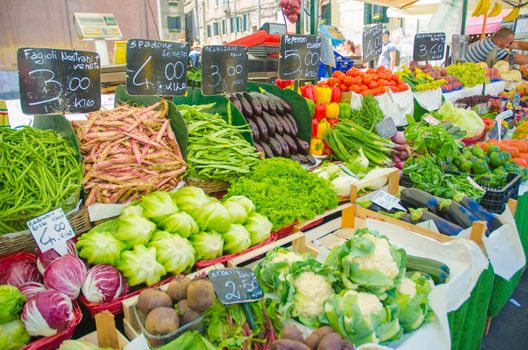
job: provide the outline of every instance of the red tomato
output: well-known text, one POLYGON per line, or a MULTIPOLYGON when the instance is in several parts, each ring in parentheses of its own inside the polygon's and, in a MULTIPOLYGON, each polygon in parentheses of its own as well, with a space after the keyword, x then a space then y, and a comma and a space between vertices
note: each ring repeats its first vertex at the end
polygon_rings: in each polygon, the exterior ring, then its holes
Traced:
POLYGON ((378 83, 375 81, 371 81, 368 85, 369 89, 374 89, 378 87, 378 83))
POLYGON ((348 87, 346 86, 348 85, 342 84, 341 83, 339 87, 341 91, 347 91, 348 87))
POLYGON ((360 87, 360 91, 363 91, 368 89, 368 86, 364 84, 361 84, 360 87))

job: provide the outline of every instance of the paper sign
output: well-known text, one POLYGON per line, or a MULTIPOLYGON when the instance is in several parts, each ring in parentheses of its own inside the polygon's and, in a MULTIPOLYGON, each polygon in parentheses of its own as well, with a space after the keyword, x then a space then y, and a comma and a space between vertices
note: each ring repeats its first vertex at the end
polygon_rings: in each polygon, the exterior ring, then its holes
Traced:
POLYGON ((432 125, 437 125, 442 123, 431 115, 427 115, 421 119, 432 125))
POLYGON ((255 301, 263 298, 264 294, 252 270, 248 268, 231 268, 229 269, 213 270, 208 273, 208 276, 212 283, 216 293, 221 303, 225 305, 249 302, 255 301))
POLYGON ((150 348, 148 344, 144 334, 142 333, 125 346, 123 350, 150 350, 150 348))
POLYGON ((393 118, 389 117, 376 124, 375 128, 378 135, 384 138, 389 139, 393 137, 397 133, 397 129, 394 121, 393 118))
POLYGON ((371 201, 375 204, 382 207, 387 210, 390 210, 394 208, 406 211, 404 207, 399 204, 400 200, 400 199, 392 195, 385 191, 381 190, 379 191, 378 191, 371 197, 371 201))
POLYGON ((66 241, 76 236, 61 207, 52 211, 35 218, 27 222, 29 229, 41 252, 45 252, 51 249, 53 249, 62 256, 68 253, 66 241))

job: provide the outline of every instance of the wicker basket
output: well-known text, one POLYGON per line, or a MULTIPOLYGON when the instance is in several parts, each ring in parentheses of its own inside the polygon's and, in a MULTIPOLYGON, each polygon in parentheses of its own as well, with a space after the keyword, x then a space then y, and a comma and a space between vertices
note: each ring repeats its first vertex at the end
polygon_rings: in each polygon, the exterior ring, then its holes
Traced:
MULTIPOLYGON (((33 251, 37 246, 29 230, 28 230, 0 235, 0 257, 21 251, 33 251)), ((77 234, 81 234, 90 230, 92 226, 90 222, 88 210, 85 207, 75 212, 66 215, 72 227, 77 234)))
POLYGON ((188 185, 188 186, 192 186, 201 188, 205 193, 210 194, 225 191, 230 187, 229 183, 221 181, 209 180, 203 180, 191 178, 184 179, 188 185))

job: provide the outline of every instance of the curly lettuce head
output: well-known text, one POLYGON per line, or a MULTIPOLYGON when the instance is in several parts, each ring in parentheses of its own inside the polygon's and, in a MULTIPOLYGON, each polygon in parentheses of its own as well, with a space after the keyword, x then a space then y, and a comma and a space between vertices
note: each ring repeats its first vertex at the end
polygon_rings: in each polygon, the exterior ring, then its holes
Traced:
POLYGON ((171 214, 179 211, 178 207, 174 203, 169 193, 161 191, 156 191, 142 197, 140 204, 144 210, 143 215, 147 218, 157 222, 158 220, 163 218, 171 214))
POLYGON ((264 216, 255 212, 249 215, 248 219, 245 224, 245 227, 250 234, 252 245, 255 245, 264 241, 269 238, 272 230, 272 223, 264 216))
POLYGON ((402 249, 398 249, 390 243, 387 238, 367 229, 361 229, 356 231, 353 237, 340 246, 332 249, 327 258, 325 264, 331 267, 341 280, 343 289, 354 289, 360 287, 381 297, 384 297, 386 292, 398 285, 405 272, 406 252, 402 249))
POLYGON ((226 254, 231 254, 238 253, 247 249, 251 246, 251 241, 249 232, 245 229, 243 225, 237 224, 231 224, 227 232, 222 235, 224 240, 224 244, 223 251, 226 254))
POLYGON ((189 238, 196 252, 196 256, 197 260, 207 260, 214 259, 221 256, 223 251, 224 240, 221 234, 213 231, 208 232, 201 232, 197 234, 193 235, 189 238))
POLYGON ((156 250, 157 261, 161 263, 167 272, 173 274, 177 274, 189 271, 195 262, 195 251, 192 245, 188 240, 177 235, 162 231, 155 231, 152 239, 148 247, 154 247, 156 250))
POLYGON ((399 310, 399 320, 400 324, 406 332, 410 332, 419 328, 423 323, 428 321, 434 315, 428 305, 428 300, 433 284, 432 279, 426 274, 419 272, 408 273, 401 281, 401 284, 397 287, 395 295, 386 299, 386 304, 394 304, 398 306, 399 310))
POLYGON ((403 329, 400 327, 397 316, 397 307, 393 305, 388 306, 384 306, 378 298, 373 294, 349 290, 338 295, 334 295, 327 300, 324 306, 323 322, 328 324, 342 336, 357 346, 366 343, 372 343, 385 342, 399 339, 403 333, 403 329))
POLYGON ((30 342, 30 336, 27 332, 22 321, 18 318, 8 322, 0 324, 0 349, 5 350, 17 350, 30 342))
POLYGON ((201 188, 189 186, 190 187, 184 187, 175 192, 173 192, 170 194, 174 202, 180 210, 184 211, 191 215, 195 220, 200 213, 200 209, 209 203, 208 197, 205 193, 201 188))
POLYGON ((131 249, 138 245, 142 245, 147 243, 150 241, 152 233, 157 226, 142 215, 143 211, 141 206, 130 206, 124 210, 117 220, 117 228, 114 236, 119 240, 123 242, 131 249))
POLYGON ((199 228, 194 219, 187 212, 180 212, 174 213, 160 220, 158 223, 158 227, 168 232, 177 234, 184 238, 186 238, 193 234, 199 233, 199 228))
POLYGON ((24 295, 19 291, 17 287, 10 285, 0 285, 0 324, 8 322, 17 318, 19 313, 22 309, 24 303, 26 299, 24 295))
POLYGON ((234 196, 227 198, 224 202, 224 204, 231 203, 235 203, 240 205, 244 207, 245 211, 248 215, 252 214, 256 209, 255 205, 250 199, 245 196, 239 195, 235 196, 234 196))
POLYGON ((121 258, 116 267, 121 271, 127 280, 130 286, 134 286, 145 282, 149 286, 160 281, 162 276, 166 275, 166 271, 163 265, 158 262, 156 258, 156 248, 152 247, 148 248, 143 245, 136 245, 132 251, 123 251, 121 258))
POLYGON ((229 214, 231 222, 237 224, 243 224, 247 221, 248 215, 245 208, 240 204, 236 202, 225 202, 223 204, 225 208, 229 214))
POLYGON ((79 256, 85 259, 91 264, 104 264, 115 265, 120 258, 121 252, 127 249, 126 244, 119 240, 114 235, 114 233, 117 228, 117 220, 110 220, 99 225, 79 237, 76 246, 79 253, 79 256))
POLYGON ((293 263, 309 259, 306 255, 302 255, 285 248, 279 247, 267 253, 266 257, 257 264, 254 269, 254 272, 262 288, 266 292, 272 292, 277 290, 280 284, 284 282, 288 274, 293 263))
POLYGON ((201 212, 198 216, 196 221, 198 225, 202 231, 215 231, 220 233, 224 233, 228 230, 231 223, 231 219, 229 214, 225 207, 221 203, 217 202, 212 203, 208 204, 201 209, 201 212))
POLYGON ((310 258, 304 261, 294 263, 291 267, 291 274, 287 275, 285 283, 282 283, 279 287, 278 293, 281 301, 280 312, 286 317, 295 318, 305 325, 314 328, 320 327, 320 322, 319 318, 323 311, 323 306, 326 300, 334 294, 330 271, 313 258, 310 258))

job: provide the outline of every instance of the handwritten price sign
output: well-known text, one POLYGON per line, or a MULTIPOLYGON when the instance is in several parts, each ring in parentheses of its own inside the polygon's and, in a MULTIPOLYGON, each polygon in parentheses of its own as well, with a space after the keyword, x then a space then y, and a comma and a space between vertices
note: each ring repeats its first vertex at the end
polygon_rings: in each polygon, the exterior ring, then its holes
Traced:
POLYGON ((247 268, 234 268, 230 269, 214 270, 209 272, 208 276, 212 283, 216 293, 221 303, 227 305, 232 304, 249 302, 258 300, 264 297, 264 293, 261 288, 253 272, 247 268))
POLYGON ((59 208, 35 218, 27 222, 29 229, 41 252, 45 252, 51 249, 53 249, 61 255, 67 254, 67 240, 75 237, 75 233, 68 221, 62 209, 59 208))

